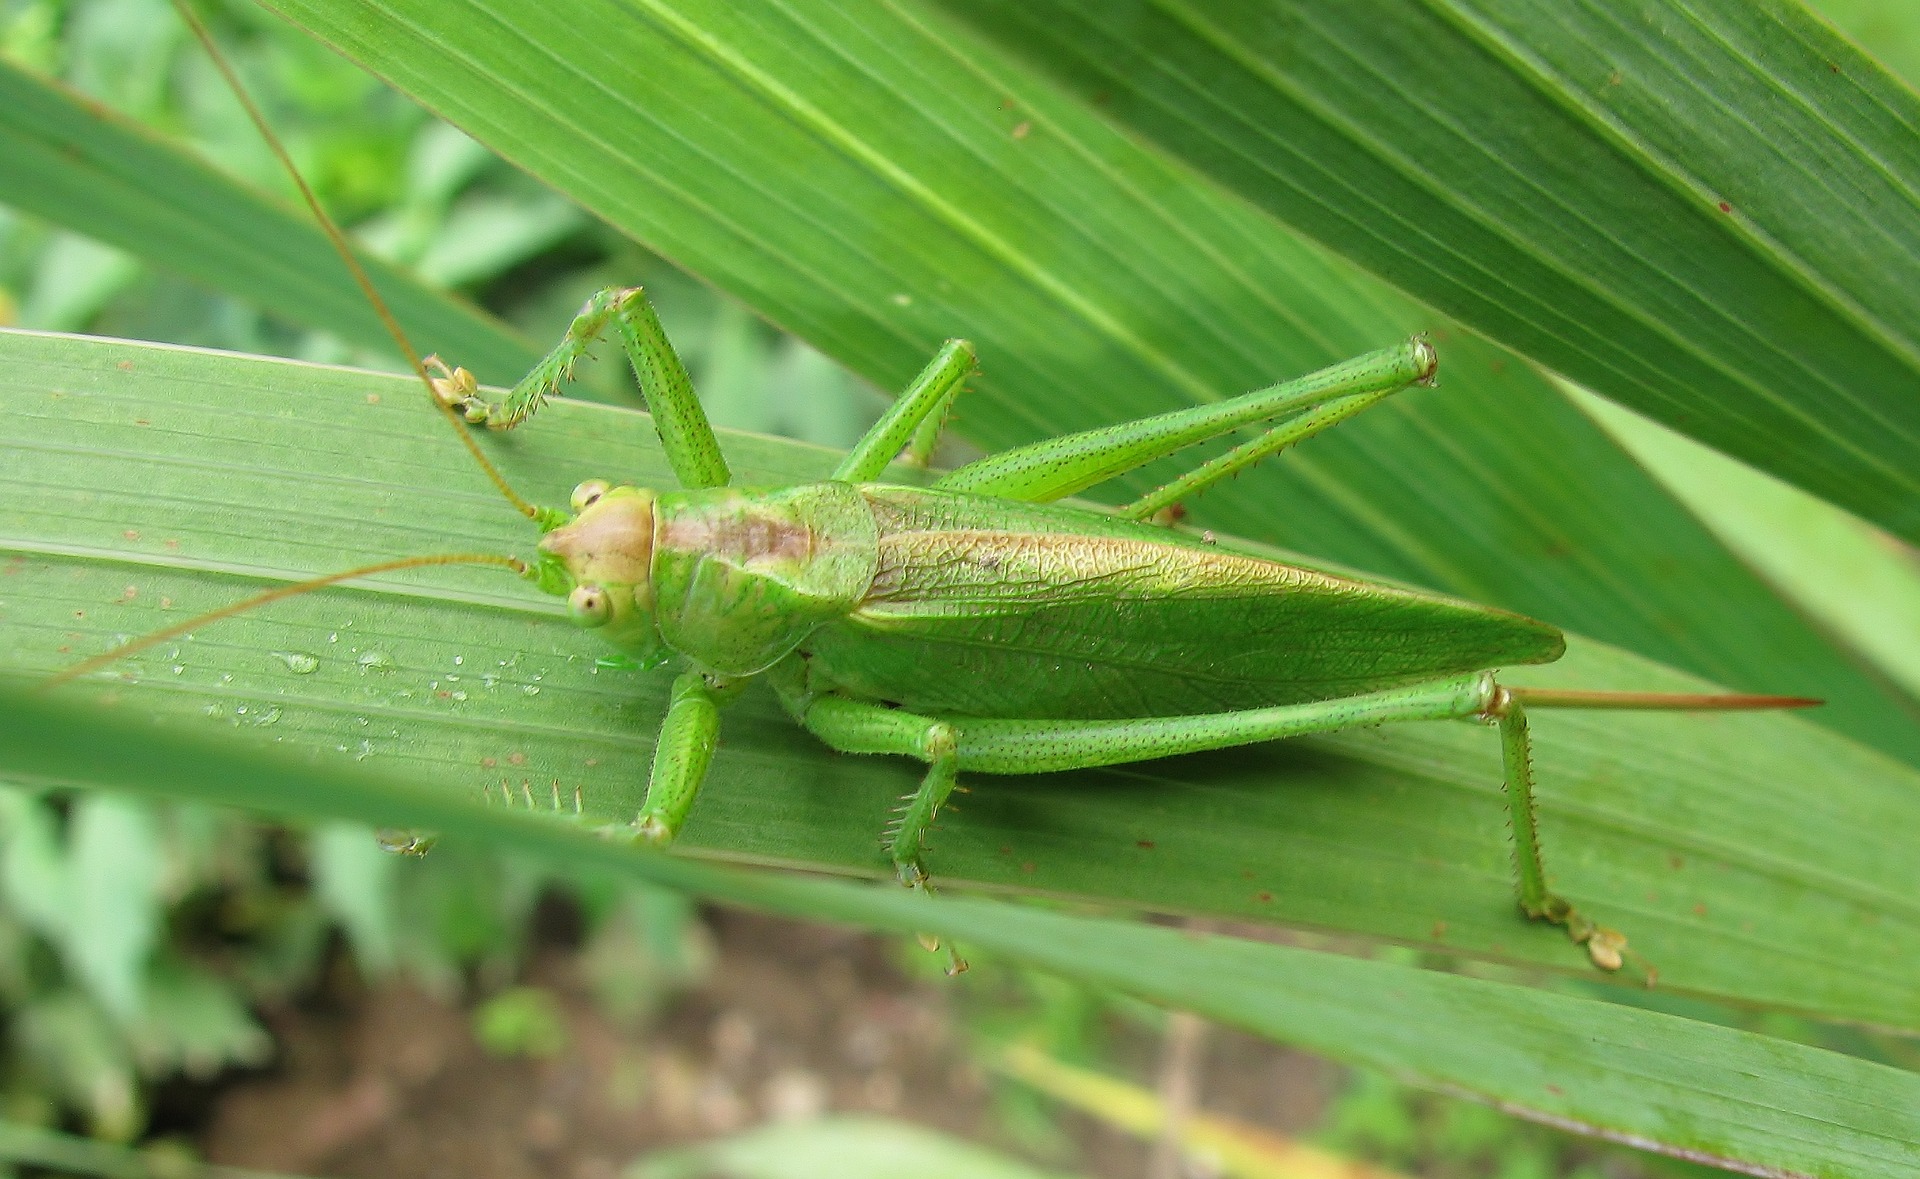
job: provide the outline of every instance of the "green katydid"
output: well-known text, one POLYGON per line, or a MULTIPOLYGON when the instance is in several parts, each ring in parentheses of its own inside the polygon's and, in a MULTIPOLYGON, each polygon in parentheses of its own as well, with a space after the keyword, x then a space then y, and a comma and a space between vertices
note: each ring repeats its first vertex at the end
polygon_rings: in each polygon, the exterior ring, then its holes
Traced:
POLYGON ((1458 719, 1496 725, 1501 731, 1519 907, 1529 917, 1559 924, 1605 970, 1621 967, 1627 939, 1593 921, 1547 887, 1535 819, 1526 714, 1529 707, 1752 709, 1811 705, 1796 697, 1546 691, 1503 687, 1489 668, 1555 660, 1564 642, 1553 626, 1493 608, 1246 556, 1145 521, 1253 463, 1336 425, 1410 385, 1432 383, 1437 355, 1421 338, 1227 401, 1066 436, 984 457, 922 487, 882 482, 883 470, 903 451, 923 465, 974 361, 970 345, 950 340, 825 481, 778 488, 737 488, 687 375, 643 291, 610 288, 589 299, 560 345, 501 401, 486 400, 464 370, 413 363, 443 409, 499 430, 520 426, 564 383, 593 340, 612 330, 627 352, 680 489, 660 491, 591 480, 576 488, 570 510, 532 508, 513 493, 465 431, 460 435, 507 497, 543 530, 535 561, 486 554, 424 557, 351 570, 274 591, 155 634, 68 670, 65 679, 226 614, 342 580, 414 564, 504 564, 567 601, 571 618, 646 665, 680 664, 633 835, 654 845, 671 842, 692 807, 718 740, 720 707, 752 679, 764 676, 794 720, 837 751, 906 755, 928 766, 883 839, 901 882, 929 891, 922 841, 963 771, 1018 775, 1100 766, 1395 721, 1458 719), (1256 436, 1113 514, 1055 502, 1202 442, 1252 428, 1256 436))
POLYGON ((929 766, 884 837, 902 883, 927 888, 922 841, 962 770, 1017 775, 1101 766, 1393 721, 1457 719, 1497 723, 1504 749, 1519 905, 1528 916, 1561 924, 1603 969, 1620 967, 1626 938, 1593 922, 1547 887, 1534 813, 1526 706, 1698 709, 1793 707, 1813 702, 1793 697, 1569 692, 1504 688, 1486 668, 1555 660, 1565 644, 1553 626, 1497 609, 1243 556, 1142 521, 1170 505, 1411 385, 1432 382, 1438 357, 1421 338, 1221 403, 1053 439, 979 459, 921 488, 875 481, 902 450, 924 465, 946 411, 974 364, 970 345, 951 340, 824 482, 774 489, 736 489, 685 372, 641 290, 605 290, 587 304, 560 347, 500 403, 481 399, 467 374, 451 369, 436 384, 441 398, 472 421, 509 429, 528 418, 610 323, 625 344, 682 491, 657 491, 590 480, 575 490, 572 514, 547 514, 539 558, 525 573, 549 592, 567 595, 570 617, 649 666, 681 660, 635 833, 651 843, 669 843, 683 823, 711 761, 722 703, 753 678, 765 675, 793 719, 839 752, 908 755, 929 766), (1258 436, 1110 515, 1053 502, 1210 438, 1260 424, 1258 436))
MULTIPOLYGON (((1526 707, 1780 708, 1812 703, 1792 697, 1567 692, 1504 688, 1487 668, 1557 659, 1564 643, 1555 627, 1501 610, 1232 553, 1201 539, 1142 521, 1163 507, 1434 375, 1436 353, 1420 338, 1228 401, 1050 440, 986 457, 919 487, 877 481, 900 451, 924 463, 942 420, 974 363, 970 345, 951 340, 825 481, 780 488, 737 488, 684 369, 641 290, 609 290, 590 299, 559 347, 501 402, 485 401, 466 372, 441 366, 435 396, 471 421, 508 429, 529 419, 601 333, 614 328, 630 355, 680 491, 582 482, 569 510, 527 509, 544 530, 534 562, 488 556, 419 558, 378 567, 466 561, 506 564, 567 601, 571 618, 647 666, 681 663, 634 835, 656 845, 671 842, 691 808, 718 739, 720 706, 753 678, 765 676, 795 720, 837 751, 917 757, 929 768, 885 835, 886 850, 903 884, 928 888, 922 841, 963 770, 1012 775, 1092 767, 1394 721, 1454 719, 1497 723, 1502 735, 1520 907, 1528 916, 1558 923, 1605 969, 1619 968, 1626 943, 1548 889, 1535 825, 1526 707), (1259 424, 1260 435, 1112 515, 1053 502, 1204 440, 1259 424)), ((272 599, 375 571, 369 567, 271 591, 272 599)), ((138 641, 143 646, 205 623, 204 617, 138 641)))

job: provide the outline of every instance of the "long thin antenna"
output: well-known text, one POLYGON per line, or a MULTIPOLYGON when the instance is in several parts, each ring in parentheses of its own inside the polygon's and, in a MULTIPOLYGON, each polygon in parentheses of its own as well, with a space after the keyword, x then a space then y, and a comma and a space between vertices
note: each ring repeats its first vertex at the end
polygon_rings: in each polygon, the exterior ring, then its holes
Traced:
POLYGON ((1520 688, 1507 687, 1509 695, 1527 708, 1554 708, 1598 710, 1738 711, 1810 708, 1824 704, 1821 699, 1793 696, 1727 693, 1723 694, 1520 688))
POLYGON ((429 399, 450 424, 471 455, 502 495, 521 513, 534 521, 541 518, 539 510, 517 494, 480 448, 466 424, 440 396, 424 364, 337 225, 330 218, 205 25, 186 0, 173 0, 174 6, 208 54, 269 147, 294 182, 312 214, 329 239, 391 337, 429 394, 429 399))
POLYGON ((66 668, 42 682, 42 689, 51 688, 83 676, 165 641, 188 633, 209 623, 239 614, 268 603, 296 596, 342 582, 381 573, 412 568, 462 564, 500 566, 523 576, 529 567, 521 559, 495 554, 440 554, 399 559, 354 568, 275 588, 130 641, 101 654, 66 668))

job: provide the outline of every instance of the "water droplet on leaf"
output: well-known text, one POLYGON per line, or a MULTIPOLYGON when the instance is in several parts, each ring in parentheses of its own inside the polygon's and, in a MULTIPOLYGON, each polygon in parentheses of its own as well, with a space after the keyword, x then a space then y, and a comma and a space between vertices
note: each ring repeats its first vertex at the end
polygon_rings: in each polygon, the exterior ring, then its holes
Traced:
POLYGON ((281 660, 292 673, 298 675, 312 674, 318 669, 320 662, 318 656, 306 652, 294 651, 273 651, 274 656, 281 660))

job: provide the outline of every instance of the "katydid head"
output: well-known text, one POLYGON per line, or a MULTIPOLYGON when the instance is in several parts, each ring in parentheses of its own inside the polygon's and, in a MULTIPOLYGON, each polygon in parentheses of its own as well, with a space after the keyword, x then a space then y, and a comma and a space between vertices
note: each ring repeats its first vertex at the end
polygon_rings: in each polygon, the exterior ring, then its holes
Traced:
POLYGON ((577 486, 571 500, 576 514, 570 521, 548 530, 539 543, 541 555, 533 576, 543 590, 567 597, 569 617, 579 626, 599 630, 609 642, 650 667, 664 661, 669 653, 654 622, 651 570, 653 552, 655 492, 630 486, 613 487, 594 479, 577 486))

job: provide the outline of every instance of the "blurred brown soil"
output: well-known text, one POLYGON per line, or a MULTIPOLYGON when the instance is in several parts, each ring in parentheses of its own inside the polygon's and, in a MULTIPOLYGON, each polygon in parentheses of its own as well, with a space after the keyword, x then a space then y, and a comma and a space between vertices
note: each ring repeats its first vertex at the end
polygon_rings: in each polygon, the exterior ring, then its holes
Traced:
MULTIPOLYGON (((559 997, 568 1033, 565 1051, 547 1059, 497 1058, 474 1040, 472 1012, 399 984, 264 1013, 282 1048, 274 1067, 226 1087, 216 1098, 202 1145, 213 1162, 295 1174, 334 1176, 613 1179, 628 1162, 652 1150, 701 1141, 771 1120, 853 1112, 885 1113, 1006 1149, 1011 1143, 993 1113, 990 1080, 970 1058, 950 1015, 949 992, 937 982, 911 980, 894 964, 895 946, 866 934, 723 911, 709 916, 719 952, 706 980, 644 1028, 622 1028, 597 1009, 571 955, 558 946, 537 952, 527 979, 559 997)), ((1332 1071, 1311 1058, 1217 1031, 1206 1042, 1202 1106, 1284 1133, 1310 1125, 1323 1106, 1332 1071)), ((1113 1129, 1076 1114, 1059 1118, 1077 1156, 1044 1160, 1051 1166, 1095 1176, 1144 1174, 1147 1149, 1113 1129)), ((1135 1080, 1151 1086, 1157 1044, 1136 1036, 1119 1051, 1135 1080)))

